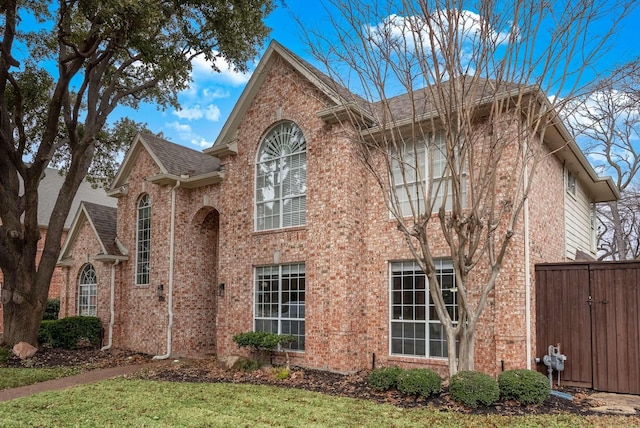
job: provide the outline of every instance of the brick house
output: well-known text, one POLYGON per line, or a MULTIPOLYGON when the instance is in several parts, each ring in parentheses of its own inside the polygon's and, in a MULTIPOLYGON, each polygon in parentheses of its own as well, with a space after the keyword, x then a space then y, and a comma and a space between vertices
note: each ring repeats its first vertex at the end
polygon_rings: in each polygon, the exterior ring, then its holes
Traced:
MULTIPOLYGON (((108 193, 118 199, 117 210, 84 203, 75 218, 58 263, 65 269, 61 315, 96 314, 104 322, 106 347, 125 348, 166 357, 170 355, 227 355, 240 352, 231 339, 234 334, 254 329, 292 334, 299 339, 293 346, 292 364, 344 372, 370 367, 372 363, 428 367, 447 373, 446 342, 437 319, 429 319, 428 299, 420 285, 425 283, 385 206, 381 192, 358 158, 358 152, 330 113, 339 97, 324 75, 276 42, 271 43, 212 148, 198 152, 149 135, 137 135, 108 193), (398 299, 393 284, 412 283, 413 302, 398 299), (410 320, 396 315, 409 309, 416 315, 410 320)), ((529 199, 529 224, 516 232, 508 258, 479 325, 476 346, 476 369, 495 374, 501 368, 525 367, 536 340, 527 334, 525 310, 536 302, 526 302, 526 288, 534 283, 524 273, 536 263, 571 260, 581 253, 594 255, 591 207, 593 203, 617 198, 612 180, 599 178, 561 124, 550 134, 549 148, 557 151, 541 165, 529 199)), ((439 238, 441 283, 454 289, 454 279, 444 240, 439 238)), ((455 292, 449 290, 450 305, 455 305, 455 292)))
MULTIPOLYGON (((56 200, 64 179, 57 169, 47 168, 44 176, 40 182, 39 187, 38 221, 41 237, 38 243, 36 259, 36 266, 39 262, 44 246, 50 217, 53 211, 56 200)), ((116 207, 116 200, 107 196, 103 188, 93 188, 89 182, 83 181, 79 187, 71 207, 69 215, 65 222, 61 243, 65 241, 67 233, 73 220, 73 216, 80 206, 80 202, 84 200, 109 207, 116 207)), ((57 267, 54 271, 50 284, 49 293, 49 298, 59 298, 62 286, 62 268, 57 267)), ((0 302, 0 332, 3 332, 3 306, 0 302)), ((0 269, 0 289, 4 280, 2 271, 0 269)))

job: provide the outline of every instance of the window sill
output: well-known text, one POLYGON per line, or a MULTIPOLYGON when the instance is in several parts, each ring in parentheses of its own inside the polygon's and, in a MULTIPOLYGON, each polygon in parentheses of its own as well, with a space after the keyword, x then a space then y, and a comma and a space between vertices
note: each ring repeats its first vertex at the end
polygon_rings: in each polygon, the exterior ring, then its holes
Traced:
POLYGON ((258 236, 276 234, 281 233, 285 233, 301 231, 306 231, 307 229, 307 225, 303 225, 305 226, 296 226, 285 228, 256 231, 252 232, 251 236, 258 236))
POLYGON ((425 364, 429 364, 443 366, 448 366, 448 358, 436 357, 425 357, 409 356, 405 356, 394 354, 390 354, 387 361, 390 363, 395 362, 401 363, 416 364, 424 365, 425 364))

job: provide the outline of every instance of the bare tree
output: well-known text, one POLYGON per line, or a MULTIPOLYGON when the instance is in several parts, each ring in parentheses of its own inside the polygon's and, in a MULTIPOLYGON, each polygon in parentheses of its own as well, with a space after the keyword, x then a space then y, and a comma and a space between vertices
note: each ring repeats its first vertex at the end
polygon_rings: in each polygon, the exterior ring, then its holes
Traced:
POLYGON ((635 187, 630 187, 621 192, 621 198, 615 203, 599 204, 597 208, 598 230, 597 237, 598 260, 631 260, 640 259, 640 191, 635 187))
POLYGON ((331 0, 333 8, 342 12, 332 17, 331 33, 326 27, 310 36, 309 45, 316 58, 325 66, 345 100, 332 111, 361 150, 361 159, 382 190, 386 204, 417 263, 428 278, 430 296, 447 338, 450 374, 474 368, 476 327, 504 264, 509 246, 527 208, 527 199, 538 163, 551 153, 545 142, 545 132, 559 121, 558 113, 577 92, 583 71, 597 60, 616 24, 599 34, 593 27, 604 16, 624 17, 629 8, 623 3, 598 4, 585 0, 570 2, 541 2, 534 0, 517 0, 513 2, 477 1, 411 1, 380 3, 331 0), (453 262, 457 290, 443 290, 438 281, 436 262, 442 255, 442 241, 453 262), (457 291, 457 308, 446 303, 443 293, 457 291))
POLYGON ((601 204, 598 208, 600 227, 598 237, 599 259, 622 260, 633 259, 637 257, 638 236, 635 232, 637 220, 633 210, 637 201, 637 191, 629 191, 636 181, 640 165, 640 59, 636 59, 618 68, 608 77, 592 84, 590 91, 571 102, 566 112, 568 123, 584 150, 590 157, 596 168, 612 176, 617 187, 623 196, 622 200, 601 204))

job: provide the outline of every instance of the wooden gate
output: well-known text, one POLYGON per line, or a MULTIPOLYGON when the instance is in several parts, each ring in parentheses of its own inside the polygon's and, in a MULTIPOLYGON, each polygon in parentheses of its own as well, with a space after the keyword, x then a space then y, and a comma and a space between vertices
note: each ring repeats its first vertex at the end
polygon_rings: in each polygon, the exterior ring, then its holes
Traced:
POLYGON ((595 262, 585 263, 542 264, 536 266, 536 356, 540 358, 548 352, 548 346, 560 343, 561 352, 568 356, 562 378, 565 382, 588 387, 601 391, 640 394, 640 262, 595 262))

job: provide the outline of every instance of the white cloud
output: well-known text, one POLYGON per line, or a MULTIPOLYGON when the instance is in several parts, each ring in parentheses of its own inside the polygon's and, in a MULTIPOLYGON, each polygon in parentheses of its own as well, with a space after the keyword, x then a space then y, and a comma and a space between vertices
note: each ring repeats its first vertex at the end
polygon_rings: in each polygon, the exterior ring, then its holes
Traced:
MULTIPOLYGON (((212 63, 205 59, 204 55, 199 55, 192 60, 193 71, 192 69, 192 77, 195 82, 204 81, 213 81, 231 85, 232 86, 240 86, 246 84, 251 76, 251 71, 244 73, 238 71, 229 64, 221 57, 216 57, 213 63, 220 71, 216 73, 212 68, 212 63)), ((219 53, 214 52, 214 56, 219 53)))
POLYGON ((449 33, 455 31, 455 49, 459 53, 461 66, 466 74, 475 74, 474 65, 475 47, 488 44, 496 47, 507 42, 511 31, 518 31, 514 25, 507 31, 500 31, 491 27, 483 17, 473 11, 453 9, 449 10, 438 10, 426 18, 422 16, 403 16, 392 14, 373 26, 369 25, 364 30, 368 37, 369 41, 383 52, 390 50, 400 56, 410 58, 414 52, 432 61, 440 61, 443 52, 447 52, 452 47, 444 46, 444 41, 453 39, 449 33), (456 29, 450 28, 451 21, 455 21, 456 29))
POLYGON ((214 141, 209 141, 204 138, 194 131, 190 125, 184 124, 183 124, 176 121, 172 122, 166 123, 166 127, 176 132, 181 142, 186 142, 190 144, 199 148, 207 148, 213 145, 214 141))
POLYGON ((173 111, 172 113, 181 119, 194 120, 200 119, 204 116, 201 106, 197 105, 191 108, 181 108, 183 109, 173 111))
POLYGON ((221 112, 219 108, 214 104, 210 104, 204 108, 203 108, 198 104, 191 107, 185 108, 178 110, 173 111, 172 114, 173 114, 181 119, 192 120, 198 120, 203 118, 209 121, 215 122, 219 121, 221 116, 221 112))
POLYGON ((212 146, 214 142, 215 141, 208 141, 201 137, 191 139, 190 143, 196 146, 203 148, 208 148, 212 146))
POLYGON ((202 95, 207 99, 220 99, 227 98, 230 96, 230 92, 228 90, 224 90, 220 88, 206 88, 202 91, 202 95))
POLYGON ((212 104, 208 105, 204 112, 204 115, 206 119, 210 121, 215 122, 219 121, 221 116, 221 112, 220 109, 215 105, 212 104))

